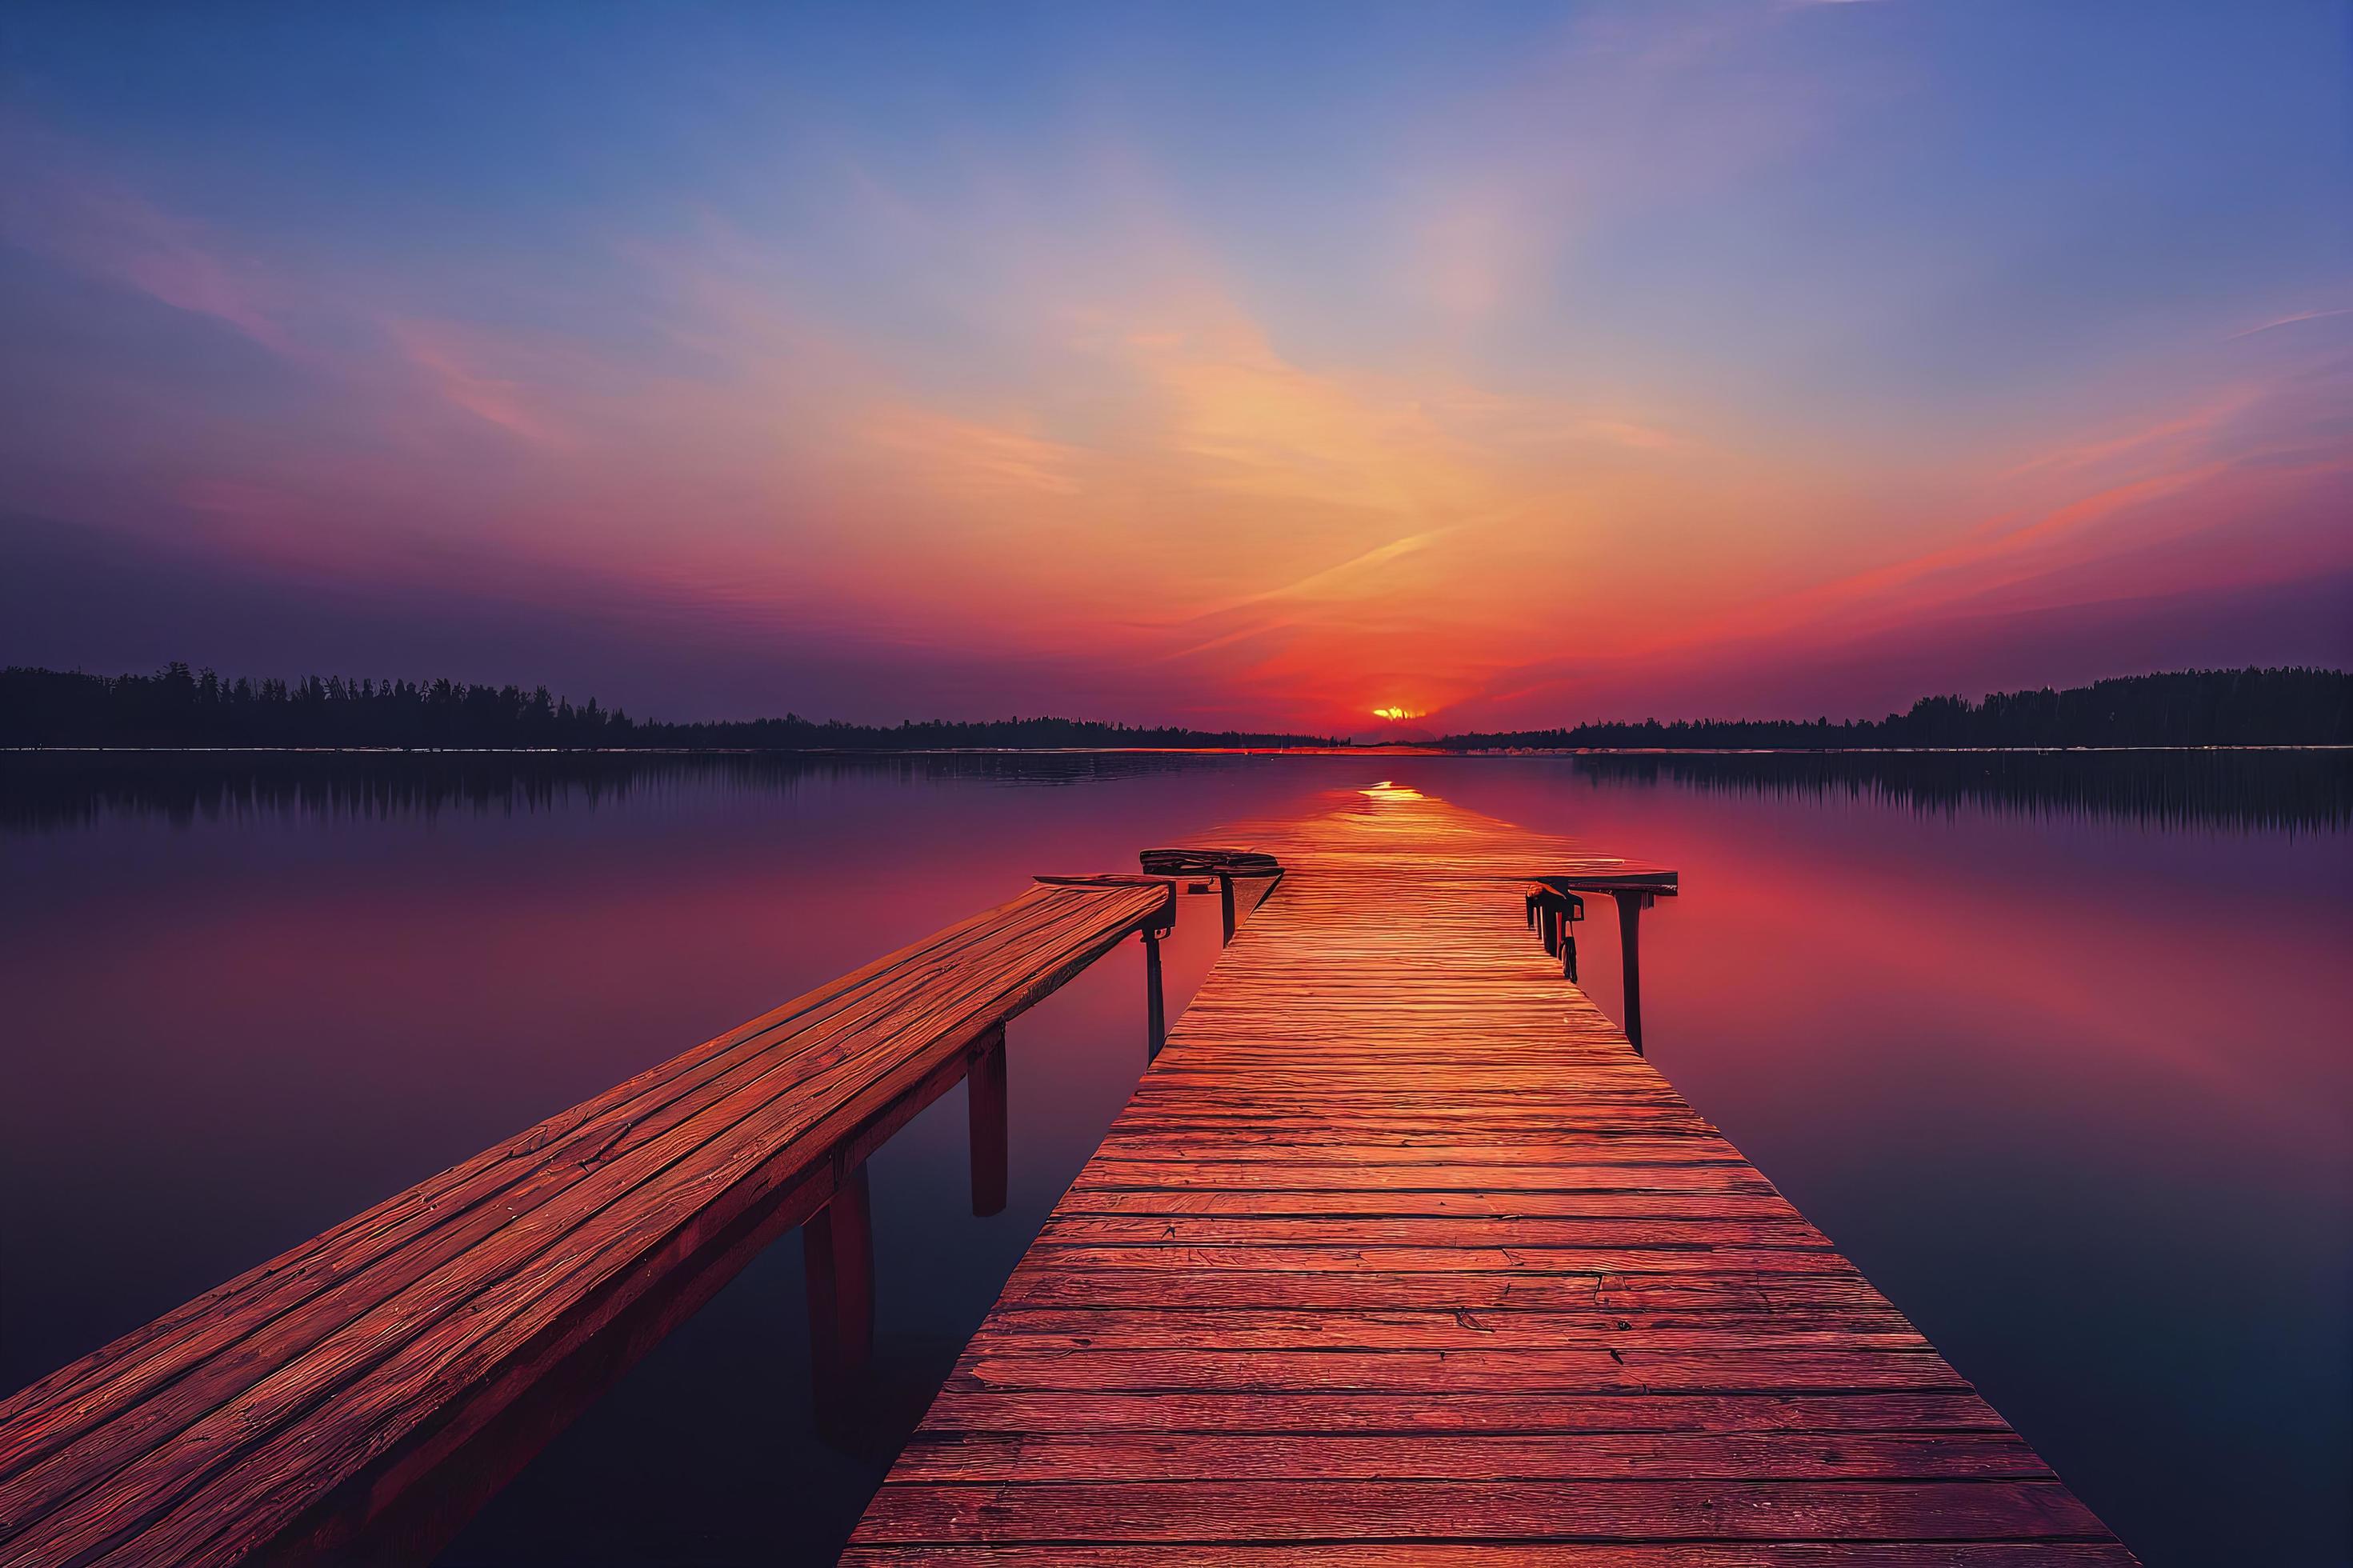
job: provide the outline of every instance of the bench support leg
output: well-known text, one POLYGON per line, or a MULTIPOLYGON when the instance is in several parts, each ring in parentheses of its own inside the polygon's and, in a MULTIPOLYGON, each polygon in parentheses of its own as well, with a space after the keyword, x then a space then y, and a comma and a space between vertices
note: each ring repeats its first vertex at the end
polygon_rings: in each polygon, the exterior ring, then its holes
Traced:
POLYGON ((1639 892, 1618 891, 1613 894, 1619 915, 1626 1033, 1636 1054, 1643 1053, 1639 984, 1639 916, 1650 895, 1639 892))
POLYGON ((837 1431, 847 1429, 854 1389, 871 1362, 874 1336, 874 1268, 870 1184, 863 1163, 843 1179, 829 1200, 802 1227, 812 1352, 812 1382, 820 1429, 837 1431))
POLYGON ((1159 933, 1146 927, 1141 934, 1145 951, 1147 1026, 1147 1061, 1156 1059, 1166 1044, 1166 1026, 1159 933))
POLYGON ((1002 1213, 1007 1204, 1008 1175, 1008 1065, 1004 1026, 993 1027, 978 1043, 967 1076, 968 1122, 973 1214, 984 1217, 1002 1213))

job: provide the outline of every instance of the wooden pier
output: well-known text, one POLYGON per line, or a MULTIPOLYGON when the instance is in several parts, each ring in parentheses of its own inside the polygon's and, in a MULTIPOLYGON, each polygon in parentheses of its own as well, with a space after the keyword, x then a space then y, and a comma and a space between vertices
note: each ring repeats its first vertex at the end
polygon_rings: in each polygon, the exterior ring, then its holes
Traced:
POLYGON ((1386 785, 1304 821, 1257 825, 1144 857, 1144 874, 1057 878, 674 1058, 311 1239, 0 1402, 0 1566, 422 1561, 561 1426, 766 1245, 801 1226, 821 1405, 852 1399, 873 1332, 873 1241, 862 1162, 927 1103, 968 1080, 975 1212, 1006 1202, 1006 1023, 1131 934, 1145 943, 1148 1072, 1018 1270, 869 1510, 846 1562, 1224 1563, 1937 1563, 1952 1568, 2108 1567, 2133 1560, 1911 1326, 1640 1055, 1636 917, 1674 877, 1386 785), (1173 1030, 1162 1011, 1157 950, 1182 888, 1215 885, 1229 948, 1173 1030), (1619 900, 1630 1030, 1613 1026, 1572 985, 1574 919, 1588 892, 1619 900))
POLYGON ((845 1561, 871 1568, 992 1558, 1026 1563, 1842 1563, 2109 1567, 2133 1559, 1930 1345, 1577 991, 1527 930, 1532 888, 1640 899, 1672 890, 1672 874, 1605 858, 1393 787, 1305 824, 1262 825, 1229 839, 1275 857, 1284 875, 1221 958, 1099 1151, 1049 1220, 869 1510, 845 1561))
POLYGON ((566 1422, 766 1246, 802 1225, 820 1401, 844 1394, 872 1340, 872 1255, 863 1160, 892 1132, 969 1073, 975 1079, 974 1205, 1001 1206, 1005 1194, 1002 1057, 1007 1022, 1132 934, 1165 931, 1176 901, 1169 884, 1133 875, 1039 887, 758 1017, 382 1203, 0 1402, 0 1568, 305 1562, 420 1563, 566 1422))

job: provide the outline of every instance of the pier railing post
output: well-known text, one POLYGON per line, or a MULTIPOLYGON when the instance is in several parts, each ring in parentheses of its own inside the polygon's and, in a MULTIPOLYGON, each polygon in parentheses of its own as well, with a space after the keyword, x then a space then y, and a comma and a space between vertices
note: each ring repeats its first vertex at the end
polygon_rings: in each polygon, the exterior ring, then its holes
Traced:
POLYGON ((980 1037, 967 1074, 968 1136, 971 1168, 972 1205, 974 1215, 984 1217, 1001 1214, 1007 1204, 1009 1157, 1008 1075, 1005 1027, 1000 1023, 980 1037))
POLYGON ((1236 933, 1238 922, 1234 879, 1231 873, 1220 870, 1218 877, 1221 909, 1221 945, 1229 945, 1236 933))
POLYGON ((812 1384, 820 1428, 840 1430, 846 1426, 854 1388, 871 1362, 874 1336, 874 1271, 871 1194, 866 1168, 862 1162, 842 1178, 829 1200, 802 1227, 812 1360, 812 1384))
POLYGON ((1166 1027, 1160 939, 1165 931, 1147 926, 1140 931, 1145 950, 1147 1021, 1147 1062, 1155 1059, 1166 1044, 1166 1027))
POLYGON ((1613 894, 1619 914, 1626 1032, 1632 1048, 1640 1055, 1643 1049, 1640 1001, 1639 936, 1639 915, 1651 900, 1651 894, 1631 890, 1615 890, 1613 894))

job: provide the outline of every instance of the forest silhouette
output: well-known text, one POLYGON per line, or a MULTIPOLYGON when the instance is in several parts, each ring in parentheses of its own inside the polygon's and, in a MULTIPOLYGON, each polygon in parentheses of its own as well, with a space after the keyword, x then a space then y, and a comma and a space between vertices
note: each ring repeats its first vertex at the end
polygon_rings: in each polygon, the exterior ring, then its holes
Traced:
MULTIPOLYGON (((0 745, 15 747, 905 751, 970 749, 1324 747, 1346 742, 1301 733, 1159 727, 1048 717, 871 726, 799 717, 678 723, 638 720, 591 699, 577 706, 544 687, 311 676, 299 680, 235 679, 175 662, 155 675, 105 676, 19 666, 0 671, 0 745)), ((1557 729, 1451 734, 1436 743, 1448 749, 1791 750, 2307 745, 2353 745, 2353 674, 2320 668, 2252 668, 2164 673, 2103 680, 2083 688, 1923 698, 1905 712, 1873 721, 1704 720, 1588 722, 1557 729)))
POLYGON ((638 721, 592 698, 577 706, 543 687, 311 676, 297 681, 235 679, 175 661, 156 675, 100 676, 16 666, 0 672, 0 745, 32 746, 456 749, 923 750, 965 748, 1244 747, 1324 746, 1339 742, 1303 734, 1155 727, 1047 717, 975 721, 914 721, 886 728, 799 717, 681 723, 638 721))
POLYGON ((1877 721, 1593 721, 1564 729, 1448 735, 1438 743, 1450 749, 1785 750, 2132 747, 2353 744, 2353 674, 2315 668, 2249 668, 2242 669, 2198 669, 2105 679, 2086 687, 1992 693, 1976 703, 1958 696, 1923 697, 1905 712, 1877 721))

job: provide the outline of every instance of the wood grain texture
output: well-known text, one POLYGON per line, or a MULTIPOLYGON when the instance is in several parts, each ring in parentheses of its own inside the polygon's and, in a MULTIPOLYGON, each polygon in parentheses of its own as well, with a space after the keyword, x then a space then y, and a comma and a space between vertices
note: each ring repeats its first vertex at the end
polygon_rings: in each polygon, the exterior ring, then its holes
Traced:
POLYGON ((1254 848, 1282 864, 1106 1138, 1046 1224, 871 1505, 844 1561, 870 1568, 933 1563, 1556 1563, 2120 1568, 2133 1559, 1907 1321, 1566 980, 1528 924, 1528 886, 1672 892, 1674 875, 1385 786, 1305 820, 1230 826, 1151 862, 1176 870, 1254 848))
MULTIPOLYGON (((1053 1568, 1132 1568, 1181 1563, 1190 1568, 2130 1568, 2136 1560, 2118 1544, 2034 1541, 1983 1542, 1388 1542, 1357 1539, 1337 1543, 1303 1542, 1274 1545, 1192 1542, 1176 1550, 1166 1545, 1025 1543, 1019 1560, 1053 1568)), ((853 1545, 840 1559, 843 1568, 948 1568, 982 1562, 1003 1563, 1009 1554, 1004 1547, 966 1543, 880 1546, 853 1545)))
POLYGON ((208 1563, 295 1558, 351 1536, 554 1370, 576 1363, 600 1332, 639 1352, 675 1318, 658 1310, 666 1291, 702 1300, 768 1238, 816 1211, 879 1139, 963 1076, 970 1059, 1000 1041, 1002 1025, 1132 932, 1164 921, 1173 895, 1166 884, 1135 877, 1093 885, 1040 886, 698 1047, 293 1248, 0 1402, 0 1563, 208 1563))

